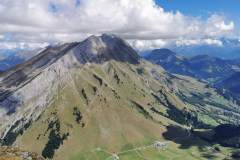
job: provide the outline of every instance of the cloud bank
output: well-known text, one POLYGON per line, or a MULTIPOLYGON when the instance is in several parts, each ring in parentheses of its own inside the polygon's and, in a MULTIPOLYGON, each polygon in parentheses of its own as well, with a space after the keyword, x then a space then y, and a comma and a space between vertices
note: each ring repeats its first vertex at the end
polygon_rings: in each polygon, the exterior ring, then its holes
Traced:
POLYGON ((115 34, 129 41, 135 47, 141 49, 145 49, 149 47, 160 47, 172 43, 180 45, 200 43, 213 44, 221 45, 217 40, 217 38, 230 36, 234 35, 236 29, 233 21, 227 20, 224 16, 215 14, 204 20, 198 17, 192 17, 184 15, 179 12, 166 12, 162 7, 157 5, 153 0, 33 0, 1 0, 0 5, 0 43, 5 43, 14 44, 21 43, 22 45, 43 43, 79 41, 92 34, 110 33, 115 34))

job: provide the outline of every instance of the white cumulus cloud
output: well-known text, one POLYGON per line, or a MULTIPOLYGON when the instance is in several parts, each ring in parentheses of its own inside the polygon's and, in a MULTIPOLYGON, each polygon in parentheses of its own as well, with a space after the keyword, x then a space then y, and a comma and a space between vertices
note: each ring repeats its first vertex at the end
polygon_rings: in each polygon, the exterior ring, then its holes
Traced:
POLYGON ((49 45, 47 42, 43 43, 39 43, 29 42, 25 43, 27 42, 0 42, 0 49, 5 49, 9 50, 14 49, 26 49, 33 50, 31 49, 41 48, 45 47, 49 45))
POLYGON ((198 45, 209 45, 222 46, 223 44, 221 40, 216 39, 212 39, 208 38, 209 39, 180 39, 176 41, 176 45, 179 46, 183 46, 198 45))
POLYGON ((92 34, 111 33, 116 34, 130 41, 135 46, 140 48, 155 47, 163 46, 173 41, 179 41, 179 39, 187 39, 185 40, 198 39, 196 42, 203 43, 214 43, 208 40, 213 40, 219 37, 232 35, 235 31, 235 26, 233 21, 226 20, 224 16, 214 14, 207 19, 203 20, 197 17, 190 17, 178 12, 168 12, 158 5, 152 0, 77 0, 12 0, 0 0, 0 42, 7 38, 8 42, 3 43, 32 43, 55 42, 79 41, 92 34))

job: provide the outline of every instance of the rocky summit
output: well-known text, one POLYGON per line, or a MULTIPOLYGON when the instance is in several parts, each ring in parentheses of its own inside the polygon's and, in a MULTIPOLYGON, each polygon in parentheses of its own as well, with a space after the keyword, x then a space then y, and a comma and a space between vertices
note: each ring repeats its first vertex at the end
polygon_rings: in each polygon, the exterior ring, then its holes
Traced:
POLYGON ((223 123, 239 124, 240 109, 233 99, 229 99, 218 93, 216 89, 212 88, 207 84, 196 79, 167 72, 161 67, 141 58, 129 44, 115 35, 104 34, 100 36, 92 36, 81 42, 69 43, 47 47, 41 52, 27 61, 0 74, 0 129, 2 146, 16 146, 24 150, 38 154, 47 159, 66 160, 79 160, 89 159, 93 160, 116 159, 200 159, 208 159, 212 156, 219 159, 229 158, 232 152, 220 144, 211 142, 198 134, 197 130, 210 130, 223 123))

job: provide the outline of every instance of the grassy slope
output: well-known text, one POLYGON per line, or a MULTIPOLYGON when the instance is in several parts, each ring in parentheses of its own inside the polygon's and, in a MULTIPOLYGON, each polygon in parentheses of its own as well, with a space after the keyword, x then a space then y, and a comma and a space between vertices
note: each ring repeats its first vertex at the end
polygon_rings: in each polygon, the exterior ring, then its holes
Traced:
MULTIPOLYGON (((48 130, 49 123, 55 119, 58 119, 60 124, 60 134, 69 133, 67 138, 55 153, 54 159, 61 160, 69 159, 73 160, 86 159, 102 160, 107 158, 110 155, 102 151, 95 151, 99 147, 112 153, 115 153, 136 147, 152 144, 155 140, 166 141, 162 134, 168 130, 165 126, 178 124, 166 117, 169 109, 161 103, 157 102, 152 93, 158 94, 159 89, 172 104, 180 110, 187 108, 191 110, 197 109, 190 104, 185 104, 166 87, 164 80, 160 82, 150 76, 150 71, 151 65, 145 63, 138 66, 128 65, 117 62, 112 62, 101 66, 97 65, 87 66, 81 69, 72 70, 72 81, 69 81, 65 86, 61 86, 58 94, 42 115, 23 135, 18 138, 17 143, 23 148, 40 154, 48 141, 50 130, 48 130), (83 116, 79 125, 76 121, 76 117, 72 114, 76 106, 83 116), (143 72, 138 73, 137 71, 141 66, 145 66, 143 72), (153 107, 160 113, 155 113, 149 109, 153 107), (140 104, 140 108, 136 104, 140 104), (80 124, 84 123, 84 127, 80 124)), ((121 159, 144 159, 140 157, 146 157, 153 160, 156 159, 204 159, 203 154, 208 153, 196 145, 190 146, 182 150, 178 142, 169 142, 168 147, 164 150, 159 151, 153 148, 138 152, 131 152, 120 155, 121 159)), ((197 139, 186 139, 197 144, 206 143, 197 139)), ((165 77, 165 73, 160 69, 156 68, 159 75, 165 77)), ((218 153, 215 159, 222 159, 223 154, 218 153)), ((178 138, 185 140, 183 136, 178 138)), ((227 149, 223 149, 223 152, 227 149)))

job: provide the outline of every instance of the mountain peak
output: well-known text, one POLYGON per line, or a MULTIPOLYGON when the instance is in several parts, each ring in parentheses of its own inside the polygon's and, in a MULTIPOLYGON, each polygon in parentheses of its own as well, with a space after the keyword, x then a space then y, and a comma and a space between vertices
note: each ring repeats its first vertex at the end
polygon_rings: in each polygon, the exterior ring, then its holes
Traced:
POLYGON ((160 48, 162 49, 156 49, 152 51, 152 53, 159 54, 165 54, 172 55, 176 55, 176 53, 169 49, 165 48, 160 48))
POLYGON ((166 48, 161 48, 163 49, 156 49, 151 52, 147 57, 146 55, 146 59, 150 60, 159 61, 157 60, 164 61, 166 60, 166 62, 174 60, 175 61, 183 61, 185 58, 181 56, 176 54, 176 53, 171 50, 166 48))
MULTIPOLYGON (((109 60, 113 60, 135 64, 139 63, 140 57, 135 50, 122 39, 114 35, 102 34, 104 35, 98 36, 92 35, 85 40, 81 42, 68 43, 51 47, 51 46, 47 47, 41 52, 27 61, 8 70, 4 72, 0 75, 1 80, 0 85, 4 86, 8 86, 17 85, 28 80, 31 75, 33 76, 42 71, 43 69, 48 68, 56 63, 63 63, 58 66, 70 66, 81 65, 87 63, 101 63, 105 62, 109 60)), ((1 94, 0 97, 1 100, 1 94)))
POLYGON ((76 55, 80 58, 82 62, 92 62, 99 63, 104 62, 104 61, 113 59, 114 60, 127 62, 132 63, 137 63, 140 58, 137 52, 129 45, 123 40, 120 38, 114 35, 102 34, 104 35, 98 36, 93 35, 88 38, 82 42, 78 45, 77 50, 75 50, 76 55))

